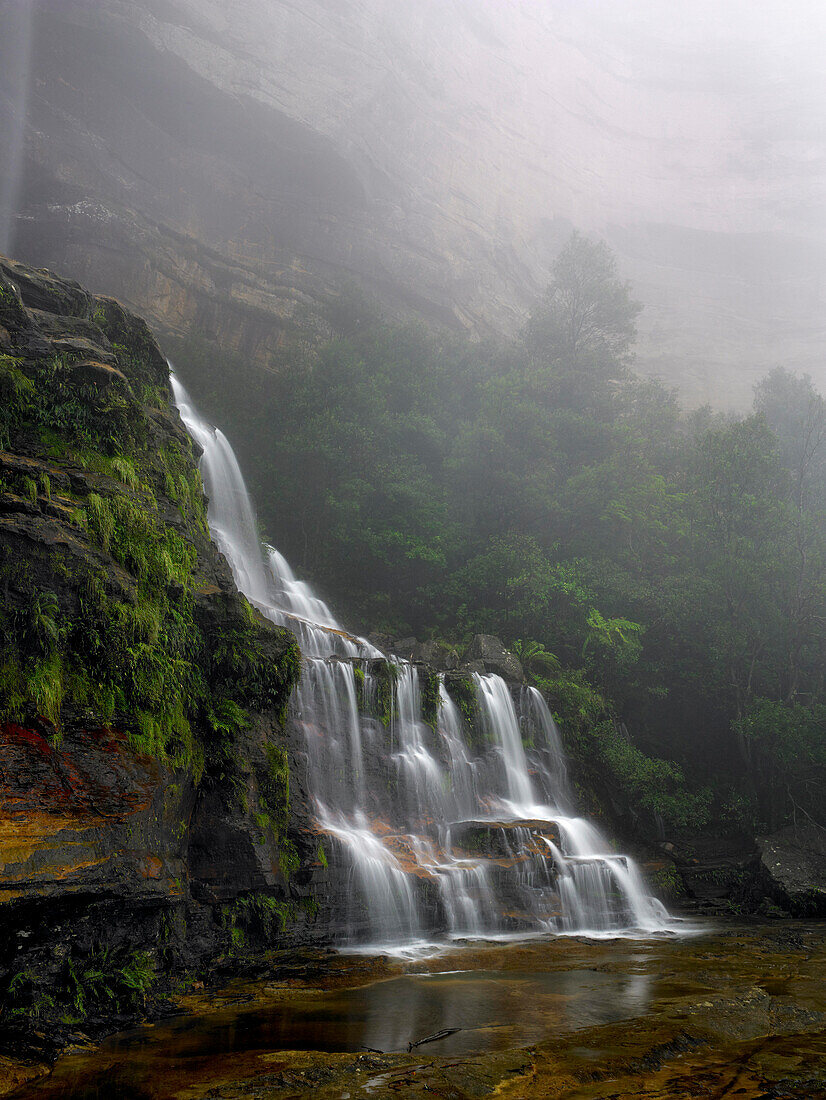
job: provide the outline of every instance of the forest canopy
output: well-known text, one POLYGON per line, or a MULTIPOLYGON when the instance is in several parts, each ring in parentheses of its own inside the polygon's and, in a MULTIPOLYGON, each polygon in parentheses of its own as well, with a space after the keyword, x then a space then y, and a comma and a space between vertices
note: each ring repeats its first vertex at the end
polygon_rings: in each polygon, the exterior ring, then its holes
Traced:
MULTIPOLYGON (((826 405, 809 380, 776 368, 757 387, 749 415, 681 410, 675 392, 632 373, 635 320, 640 310, 606 246, 575 234, 559 256, 552 280, 517 341, 480 343, 389 321, 356 290, 345 290, 328 304, 326 332, 311 339, 303 332, 268 371, 235 362, 242 383, 225 392, 226 358, 190 340, 174 345, 183 376, 238 446, 267 536, 362 629, 456 639, 481 631, 553 656, 557 664, 536 672, 570 728, 597 730, 605 715, 623 719, 640 751, 685 767, 696 790, 714 788, 719 803, 738 807, 743 823, 772 829, 799 811, 819 820, 826 777, 824 662, 826 603, 826 405)), ((603 737, 605 759, 618 748, 603 737)))

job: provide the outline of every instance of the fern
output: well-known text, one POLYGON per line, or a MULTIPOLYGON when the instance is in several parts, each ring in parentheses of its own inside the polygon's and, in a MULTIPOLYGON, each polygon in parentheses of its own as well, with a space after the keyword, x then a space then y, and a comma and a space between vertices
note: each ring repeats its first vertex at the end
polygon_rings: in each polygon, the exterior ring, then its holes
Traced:
POLYGON ((120 456, 117 456, 111 459, 111 468, 117 478, 131 489, 136 490, 140 483, 133 464, 130 460, 120 456))
POLYGON ((85 508, 88 527, 90 533, 103 551, 109 552, 115 528, 115 517, 108 501, 96 493, 91 493, 87 499, 85 508))
POLYGON ((40 714, 44 717, 59 731, 60 725, 60 716, 63 698, 63 668, 61 659, 57 654, 38 663, 28 678, 26 685, 28 695, 40 714))

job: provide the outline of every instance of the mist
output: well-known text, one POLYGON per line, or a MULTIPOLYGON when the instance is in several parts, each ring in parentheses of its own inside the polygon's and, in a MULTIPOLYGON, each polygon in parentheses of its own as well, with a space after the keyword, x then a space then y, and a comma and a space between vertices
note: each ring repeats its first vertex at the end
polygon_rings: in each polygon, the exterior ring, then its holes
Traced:
MULTIPOLYGON (((5 118, 14 119, 4 166, 4 193, 17 192, 17 250, 39 262, 70 263, 79 276, 97 278, 174 329, 202 289, 200 273, 181 281, 182 255, 164 279, 166 303, 107 256, 102 222, 109 217, 155 267, 184 245, 164 239, 169 231, 201 242, 267 283, 270 318, 288 317, 295 292, 313 295, 350 276, 395 309, 475 334, 518 332, 572 227, 607 240, 646 308, 639 322, 638 364, 641 372, 677 386, 688 403, 746 408, 755 382, 775 365, 809 373, 823 383, 825 73, 818 49, 825 17, 816 4, 693 4, 675 10, 656 3, 420 2, 402 5, 381 0, 343 5, 241 2, 229 13, 216 0, 168 0, 154 5, 33 4, 34 51, 11 49, 15 64, 3 68, 5 118), (25 167, 20 165, 20 118, 31 86, 25 167), (63 224, 42 241, 42 215, 63 224)), ((238 280, 209 276, 229 311, 248 297, 238 280)), ((25 5, 13 5, 7 44, 23 33, 25 5)))

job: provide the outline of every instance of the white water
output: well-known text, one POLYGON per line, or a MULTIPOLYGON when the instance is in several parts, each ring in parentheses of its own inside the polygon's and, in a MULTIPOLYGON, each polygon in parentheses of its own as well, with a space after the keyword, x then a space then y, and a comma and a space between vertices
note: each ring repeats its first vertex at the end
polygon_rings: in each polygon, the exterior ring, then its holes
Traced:
POLYGON ((182 385, 172 376, 173 394, 185 425, 203 449, 201 470, 209 500, 208 519, 216 544, 225 555, 239 588, 272 620, 295 631, 303 651, 303 673, 292 702, 292 720, 303 735, 307 759, 307 783, 320 831, 328 838, 331 864, 337 860, 346 867, 345 912, 338 916, 345 940, 406 947, 430 940, 437 934, 459 936, 544 931, 598 935, 643 934, 669 930, 674 924, 661 903, 648 894, 644 881, 631 858, 613 853, 592 823, 576 816, 559 733, 542 695, 532 687, 519 690, 517 701, 500 676, 474 675, 478 716, 475 744, 443 677, 439 678, 435 728, 426 722, 422 700, 424 672, 411 662, 386 657, 364 640, 344 632, 325 603, 293 573, 283 556, 272 547, 261 550, 253 508, 227 438, 200 419, 182 385), (389 726, 381 720, 379 701, 382 690, 391 695, 389 726))

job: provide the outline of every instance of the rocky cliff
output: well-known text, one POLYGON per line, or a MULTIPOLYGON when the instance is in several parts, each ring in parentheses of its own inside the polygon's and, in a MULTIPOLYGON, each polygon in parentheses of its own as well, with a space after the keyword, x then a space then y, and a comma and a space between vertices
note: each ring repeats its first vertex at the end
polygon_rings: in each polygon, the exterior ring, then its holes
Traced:
MULTIPOLYGON (((690 15, 680 35, 666 34, 655 13, 613 19, 607 6, 456 0, 401 5, 392 0, 240 2, 229 9, 217 0, 62 0, 31 5, 18 0, 1 13, 0 130, 8 135, 0 199, 0 239, 7 224, 7 249, 30 261, 70 272, 92 287, 122 297, 164 330, 182 336, 195 331, 266 366, 289 331, 297 306, 312 304, 343 278, 354 277, 396 311, 477 333, 518 328, 572 225, 607 238, 646 309, 641 320, 640 368, 679 386, 688 400, 746 404, 755 379, 777 363, 821 377, 823 339, 822 161, 817 118, 800 110, 808 89, 762 80, 761 60, 744 43, 730 43, 719 73, 705 43, 692 42, 690 15)), ((777 24, 788 38, 793 18, 777 24)))
POLYGON ((80 1027, 88 1034, 144 1010, 152 989, 183 972, 203 975, 222 963, 232 968, 253 948, 307 937, 316 909, 314 879, 324 874, 316 838, 309 833, 301 783, 285 728, 286 705, 301 664, 294 636, 263 619, 237 592, 225 561, 210 541, 195 449, 171 403, 167 365, 147 327, 112 299, 94 297, 78 285, 0 258, 0 799, 0 997, 4 1035, 24 1026, 41 1027, 59 1044, 80 1027))

